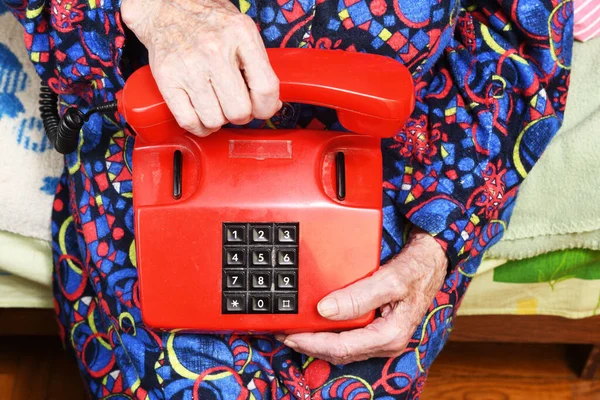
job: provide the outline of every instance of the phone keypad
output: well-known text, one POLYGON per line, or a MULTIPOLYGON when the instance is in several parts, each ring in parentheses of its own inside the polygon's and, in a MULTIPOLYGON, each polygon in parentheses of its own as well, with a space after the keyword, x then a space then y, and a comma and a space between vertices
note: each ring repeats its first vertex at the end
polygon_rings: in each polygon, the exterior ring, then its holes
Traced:
POLYGON ((222 310, 223 314, 274 313, 298 313, 298 272, 299 224, 294 222, 276 223, 253 223, 231 222, 223 224, 222 293, 222 310))

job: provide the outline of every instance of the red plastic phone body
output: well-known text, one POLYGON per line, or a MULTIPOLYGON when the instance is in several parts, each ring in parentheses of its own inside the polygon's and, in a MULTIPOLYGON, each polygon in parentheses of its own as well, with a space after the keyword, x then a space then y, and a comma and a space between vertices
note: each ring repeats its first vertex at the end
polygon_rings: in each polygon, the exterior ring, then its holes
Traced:
POLYGON ((296 49, 270 49, 267 54, 280 81, 281 100, 322 105, 335 108, 345 128, 364 134, 308 130, 259 130, 223 129, 205 138, 182 133, 162 99, 148 68, 140 69, 129 78, 119 99, 120 110, 138 135, 133 154, 133 183, 137 257, 142 315, 147 326, 163 329, 181 329, 204 332, 285 332, 338 330, 367 325, 373 318, 374 312, 350 321, 330 321, 318 315, 317 304, 324 296, 371 274, 379 267, 382 217, 382 168, 380 138, 398 133, 414 107, 414 90, 410 74, 401 64, 388 58, 358 53, 296 49), (297 272, 297 314, 227 314, 223 312, 223 223, 298 223, 297 272), (338 152, 344 153, 346 194, 342 201, 337 197, 335 156, 338 152), (182 152, 181 198, 173 197, 175 150, 182 152))

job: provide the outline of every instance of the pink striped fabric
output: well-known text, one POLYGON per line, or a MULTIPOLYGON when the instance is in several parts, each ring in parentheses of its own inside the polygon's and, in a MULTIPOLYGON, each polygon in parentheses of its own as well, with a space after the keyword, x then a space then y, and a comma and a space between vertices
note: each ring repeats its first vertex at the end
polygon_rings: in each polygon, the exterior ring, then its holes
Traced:
POLYGON ((574 0, 575 23, 574 28, 574 38, 581 41, 586 41, 598 36, 600 36, 600 0, 574 0))

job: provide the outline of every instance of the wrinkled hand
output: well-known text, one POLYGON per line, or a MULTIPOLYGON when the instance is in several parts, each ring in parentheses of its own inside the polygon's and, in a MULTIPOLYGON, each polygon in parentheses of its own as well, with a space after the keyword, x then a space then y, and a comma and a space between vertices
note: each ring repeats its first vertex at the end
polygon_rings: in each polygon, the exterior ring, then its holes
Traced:
POLYGON ((288 336, 277 335, 277 338, 296 351, 339 365, 375 357, 393 357, 401 354, 421 321, 436 294, 442 286, 446 273, 448 261, 440 245, 429 234, 414 228, 406 245, 400 254, 372 275, 345 288, 334 292, 322 299, 318 306, 319 313, 324 317, 333 320, 345 320, 355 318, 380 307, 381 315, 365 328, 336 333, 325 332, 292 334, 288 336))
POLYGON ((226 123, 245 124, 253 118, 268 119, 282 106, 279 97, 279 82, 270 65, 260 34, 251 18, 242 13, 228 0, 123 0, 121 10, 122 19, 148 49, 150 66, 159 89, 179 125, 188 131, 199 136, 205 136, 217 130, 226 123))

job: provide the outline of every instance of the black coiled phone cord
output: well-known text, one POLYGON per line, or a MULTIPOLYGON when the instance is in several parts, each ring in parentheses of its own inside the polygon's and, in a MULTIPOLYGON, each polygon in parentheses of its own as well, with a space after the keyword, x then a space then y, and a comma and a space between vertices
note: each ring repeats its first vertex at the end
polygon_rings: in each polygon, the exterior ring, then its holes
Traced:
POLYGON ((57 152, 64 154, 68 154, 76 150, 79 138, 79 133, 85 123, 93 113, 102 113, 113 112, 117 110, 117 101, 112 101, 93 107, 85 114, 77 108, 73 107, 68 108, 62 118, 58 115, 58 96, 48 86, 45 82, 41 82, 39 97, 39 103, 42 121, 47 136, 50 142, 57 152))

